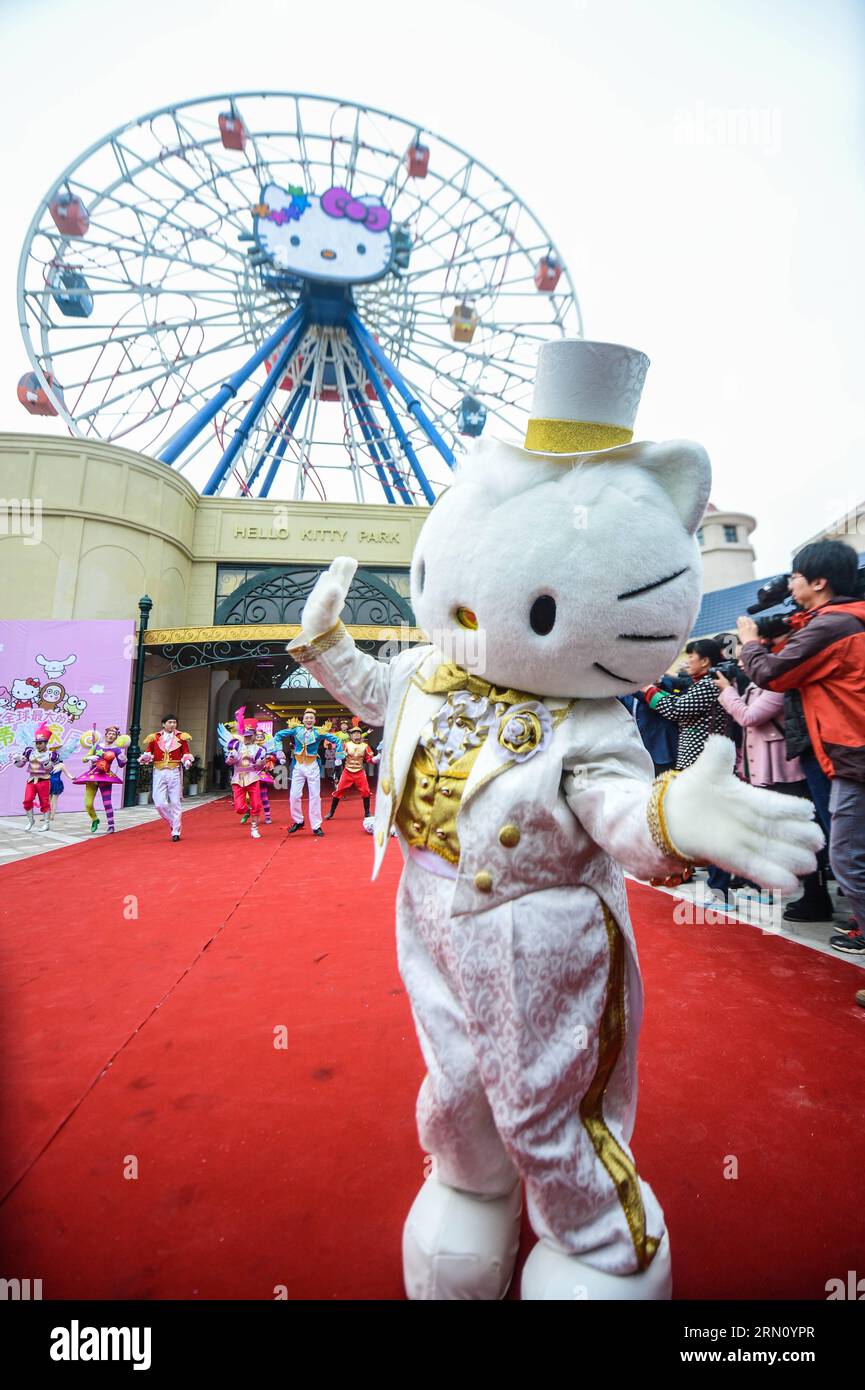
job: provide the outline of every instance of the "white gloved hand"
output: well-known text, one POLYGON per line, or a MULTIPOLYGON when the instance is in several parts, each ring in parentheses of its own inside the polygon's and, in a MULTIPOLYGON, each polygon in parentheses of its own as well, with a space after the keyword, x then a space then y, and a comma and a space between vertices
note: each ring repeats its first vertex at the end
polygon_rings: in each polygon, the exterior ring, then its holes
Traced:
POLYGON ((357 568, 357 561, 351 557, 337 557, 331 563, 328 570, 320 575, 306 601, 301 616, 301 634, 290 643, 287 650, 291 651, 294 646, 304 645, 332 628, 336 623, 342 611, 348 591, 357 568))
POLYGON ((663 809, 670 836, 677 849, 697 863, 709 863, 785 893, 798 890, 798 878, 816 868, 816 852, 826 843, 821 829, 813 819, 812 801, 746 785, 733 774, 736 750, 731 740, 712 735, 696 762, 670 783, 664 798, 663 809))

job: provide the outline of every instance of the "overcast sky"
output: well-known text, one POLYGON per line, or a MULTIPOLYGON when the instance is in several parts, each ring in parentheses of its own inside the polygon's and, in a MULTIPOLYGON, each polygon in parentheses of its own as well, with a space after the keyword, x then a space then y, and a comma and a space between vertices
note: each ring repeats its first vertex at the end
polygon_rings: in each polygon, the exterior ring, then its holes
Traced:
POLYGON ((58 425, 28 416, 15 399, 15 383, 28 366, 18 324, 15 281, 21 246, 35 208, 69 162, 114 127, 165 104, 218 92, 273 89, 328 94, 384 108, 450 138, 490 166, 537 213, 568 261, 583 311, 586 336, 633 344, 652 358, 636 432, 644 438, 690 436, 705 444, 714 463, 714 502, 756 515, 757 572, 762 575, 787 566, 792 546, 865 498, 865 428, 862 409, 865 213, 865 4, 860 0, 582 0, 408 3, 404 0, 338 0, 301 4, 291 0, 146 0, 0 0, 0 38, 5 168, 0 229, 0 430, 50 430, 58 425))

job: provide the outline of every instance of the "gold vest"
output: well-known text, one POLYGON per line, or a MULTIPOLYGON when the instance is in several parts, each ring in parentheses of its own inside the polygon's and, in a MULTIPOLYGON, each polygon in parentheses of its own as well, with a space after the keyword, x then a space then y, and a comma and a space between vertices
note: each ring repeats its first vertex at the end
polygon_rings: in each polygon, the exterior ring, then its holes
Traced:
POLYGON ((396 818, 396 824, 409 845, 434 852, 451 864, 459 864, 460 848, 457 830, 457 815, 466 782, 482 745, 471 748, 442 771, 438 770, 432 754, 419 743, 414 754, 396 818))
POLYGON ((359 743, 352 741, 347 741, 344 746, 345 750, 345 766, 346 770, 353 773, 359 771, 364 767, 366 750, 367 745, 363 742, 359 743))

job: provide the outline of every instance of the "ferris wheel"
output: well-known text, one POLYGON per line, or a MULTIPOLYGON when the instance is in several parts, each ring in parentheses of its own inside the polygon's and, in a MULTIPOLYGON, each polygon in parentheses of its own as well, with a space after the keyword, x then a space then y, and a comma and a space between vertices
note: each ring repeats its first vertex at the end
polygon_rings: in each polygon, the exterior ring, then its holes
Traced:
POLYGON ((540 222, 501 179, 456 145, 406 120, 366 106, 312 95, 249 92, 190 101, 153 112, 117 130, 90 148, 61 174, 32 220, 18 268, 19 317, 32 368, 19 382, 18 397, 30 413, 61 416, 74 435, 123 445, 172 465, 206 495, 430 503, 447 480, 458 451, 489 424, 519 435, 527 418, 538 346, 552 337, 582 333, 578 302, 566 266, 540 222))

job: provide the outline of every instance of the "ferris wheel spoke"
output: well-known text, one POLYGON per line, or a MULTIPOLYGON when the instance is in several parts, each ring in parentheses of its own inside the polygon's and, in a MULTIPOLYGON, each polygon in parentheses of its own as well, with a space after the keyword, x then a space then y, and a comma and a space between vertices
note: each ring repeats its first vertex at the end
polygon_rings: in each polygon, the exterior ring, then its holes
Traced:
POLYGON ((466 234, 485 220, 493 221, 501 230, 496 234, 506 236, 511 235, 501 218, 514 206, 514 199, 512 197, 493 208, 487 208, 481 204, 475 216, 461 222, 456 228, 451 224, 441 232, 432 237, 419 237, 417 245, 418 250, 429 250, 440 242, 457 233, 460 238, 466 239, 466 234))
POLYGON ((110 246, 104 243, 87 243, 88 248, 109 251, 115 255, 122 266, 126 269, 127 262, 123 257, 128 257, 131 261, 153 259, 179 265, 186 270, 201 271, 225 281, 227 285, 236 285, 237 272, 229 267, 192 259, 188 240, 182 243, 187 255, 155 246, 150 242, 140 245, 128 238, 113 232, 107 224, 103 224, 94 219, 91 223, 91 227, 105 232, 113 238, 110 246))
MULTIPOLYGON (((152 245, 151 235, 140 226, 142 218, 153 224, 153 234, 163 234, 166 228, 178 233, 185 244, 190 237, 190 226, 174 219, 170 210, 178 204, 169 204, 152 193, 140 189, 132 182, 118 181, 113 187, 133 188, 141 197, 154 204, 158 210, 119 198, 112 189, 100 190, 76 179, 75 186, 86 200, 98 200, 97 205, 112 202, 115 212, 132 214, 138 222, 145 245, 152 245)), ((226 241, 219 244, 226 253, 246 262, 244 251, 226 241)), ((217 234, 212 230, 196 229, 195 240, 207 235, 208 240, 214 240, 217 234)), ((109 224, 107 230, 109 234, 115 234, 109 224)), ((111 208, 106 208, 107 213, 111 215, 111 208)))
MULTIPOLYGON (((507 245, 483 255, 481 253, 486 247, 505 240, 509 235, 499 229, 484 241, 469 247, 465 253, 459 256, 453 256, 448 260, 442 259, 440 263, 422 268, 410 273, 407 279, 411 292, 420 293, 415 288, 416 282, 432 274, 440 274, 443 268, 449 273, 471 266, 484 264, 488 261, 499 261, 502 257, 514 254, 513 237, 509 237, 507 245)), ((532 252, 517 245, 517 253, 528 256, 532 252)))
MULTIPOLYGON (((165 370, 144 382, 133 385, 128 392, 89 410, 80 412, 79 418, 86 418, 90 415, 133 394, 137 390, 146 389, 173 375, 178 375, 185 366, 191 368, 206 358, 219 353, 229 352, 246 344, 247 340, 245 333, 240 332, 212 347, 172 359, 166 366, 165 370)), ((82 385, 93 388, 103 383, 123 379, 128 373, 116 370, 101 376, 90 374, 83 383, 68 382, 64 389, 71 391, 82 385)), ((143 362, 130 370, 139 372, 149 370, 143 362)), ((184 326, 189 330, 199 329, 200 325, 194 321, 184 326)), ((204 393, 214 386, 213 382, 209 387, 196 388, 204 393)), ((159 348, 154 348, 154 353, 165 359, 159 348)), ((118 343, 115 338, 111 345, 118 343)), ((124 341, 136 341, 132 338, 124 341)))
POLYGON ((414 244, 419 251, 430 244, 430 233, 440 222, 445 222, 449 229, 452 229, 452 224, 446 220, 466 199, 467 180, 473 166, 473 161, 468 160, 464 166, 465 176, 462 189, 458 188, 456 180, 462 170, 455 175, 453 182, 441 183, 432 198, 424 202, 418 197, 418 204, 421 209, 435 211, 435 215, 432 221, 425 225, 422 233, 414 244), (444 209, 436 210, 434 204, 434 198, 446 190, 452 190, 456 195, 444 209))
MULTIPOLYGON (((136 189, 143 196, 164 207, 169 214, 178 206, 188 201, 195 203, 217 218, 219 222, 228 221, 235 222, 236 230, 240 232, 246 230, 243 224, 235 221, 235 214, 224 215, 211 203, 199 195, 201 188, 209 186, 201 180, 196 187, 187 185, 167 169, 164 157, 161 153, 148 161, 140 161, 134 172, 128 172, 125 182, 136 189), (173 205, 155 192, 145 191, 134 180, 141 177, 145 172, 179 190, 182 197, 176 199, 173 205)), ((207 233, 210 238, 214 233, 208 228, 207 233)))
MULTIPOLYGON (((437 363, 434 369, 434 376, 448 382, 462 394, 465 390, 465 383, 437 363)), ((494 402, 490 402, 487 406, 488 412, 498 417, 505 423, 510 425, 510 420, 494 402)), ((430 369, 430 364, 411 349, 405 355, 418 365, 430 369)))
MULTIPOLYGON (((145 381, 133 383, 128 389, 118 395, 102 401, 97 405, 79 413, 77 419, 88 420, 96 414, 106 411, 120 402, 134 396, 174 374, 173 365, 145 381)), ((225 375, 224 369, 219 375, 205 385, 196 386, 191 394, 206 400, 210 393, 222 385, 225 375)), ((226 350, 225 345, 220 344, 203 353, 199 353, 194 360, 199 361, 205 357, 226 350)), ((238 338, 236 345, 246 342, 245 338, 238 338)), ((117 372, 112 379, 116 379, 117 372)))

